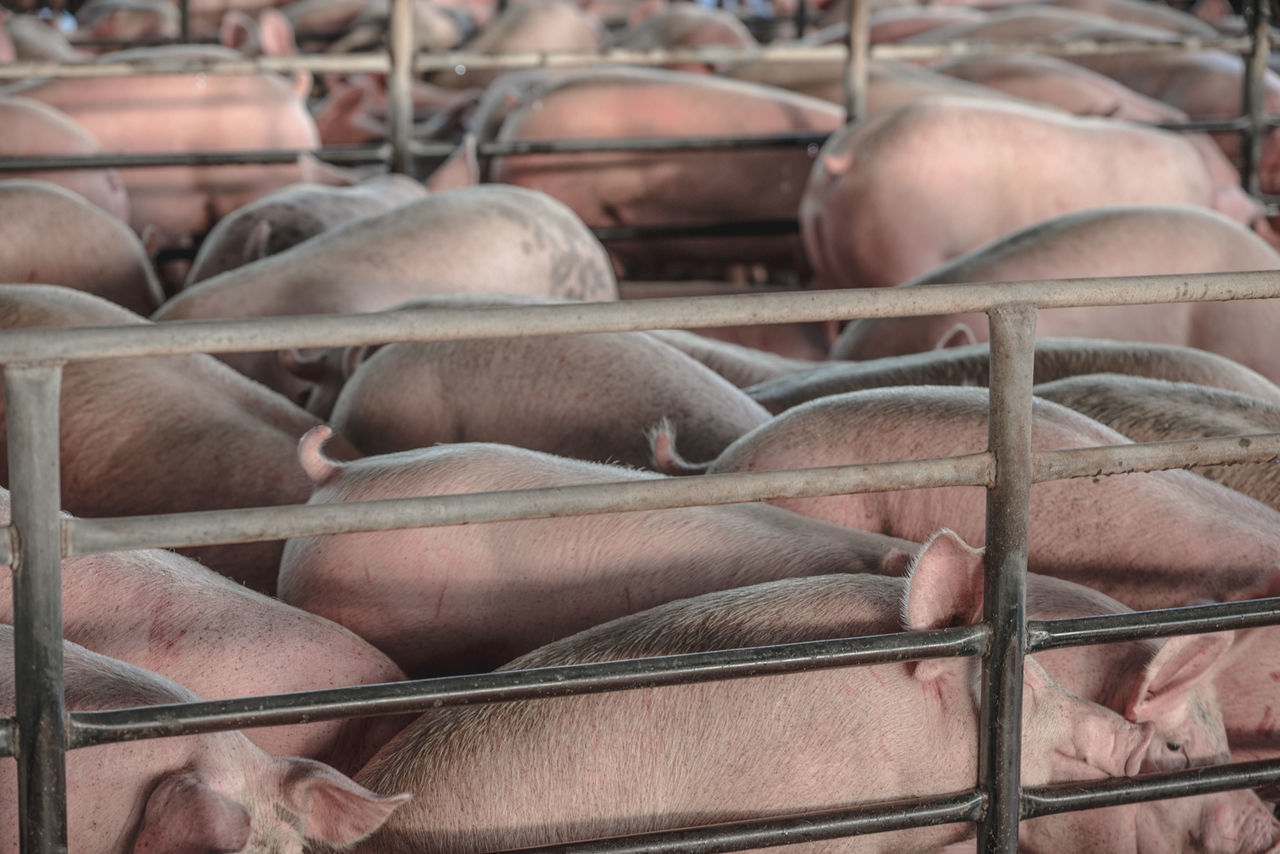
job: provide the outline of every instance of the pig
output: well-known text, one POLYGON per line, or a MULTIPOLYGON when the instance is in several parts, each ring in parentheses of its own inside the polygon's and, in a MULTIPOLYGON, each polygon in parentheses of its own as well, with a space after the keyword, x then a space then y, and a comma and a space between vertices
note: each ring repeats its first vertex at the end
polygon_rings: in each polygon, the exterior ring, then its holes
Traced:
MULTIPOLYGON (((400 681, 405 675, 389 659, 343 627, 237 585, 195 562, 169 551, 154 549, 76 556, 62 560, 64 638, 99 653, 160 674, 212 700, 400 681)), ((273 756, 299 756, 319 760, 347 774, 354 773, 408 720, 400 715, 249 729, 245 735, 259 747, 273 756)), ((0 574, 0 623, 12 623, 14 616, 10 573, 0 574)), ((9 491, 0 488, 0 518, 9 523, 9 491)))
MULTIPOLYGON (((594 14, 567 0, 528 0, 509 6, 464 46, 468 52, 493 55, 540 51, 596 54, 602 49, 605 37, 603 25, 594 14)), ((428 80, 436 85, 452 88, 486 87, 504 72, 500 69, 476 70, 463 68, 460 73, 454 68, 430 74, 428 80)))
MULTIPOLYGON (((588 153, 494 157, 490 165, 488 179, 541 190, 567 204, 590 227, 704 224, 794 217, 813 156, 805 149, 788 147, 728 152, 588 153)), ((667 70, 620 68, 570 76, 549 84, 511 110, 497 134, 498 140, 597 139, 667 136, 735 135, 831 132, 843 123, 843 110, 828 103, 756 85, 667 70)), ((773 263, 790 269, 801 264, 795 237, 772 238, 680 239, 613 244, 610 249, 631 278, 640 277, 636 270, 684 262, 711 264, 773 263)))
MULTIPOLYGON (((869 65, 866 107, 868 116, 920 98, 950 95, 1005 100, 1006 96, 986 86, 972 84, 905 63, 877 60, 869 65)), ((781 87, 797 93, 822 99, 843 106, 845 101, 844 62, 838 59, 827 61, 782 61, 774 59, 744 60, 730 65, 724 71, 726 76, 751 82, 781 87)))
MULTIPOLYGON (((82 854, 123 854, 156 851, 271 851, 300 854, 305 840, 349 845, 370 833, 408 800, 406 794, 377 795, 323 764, 307 759, 269 757, 238 732, 226 731, 82 748, 67 753, 68 808, 67 849, 82 854)), ((71 643, 62 644, 68 710, 86 711, 198 702, 201 698, 177 683, 149 671, 95 653, 71 643)), ((8 806, 0 815, 0 851, 13 854, 19 851, 16 762, 0 758, 0 802, 8 806)), ((0 625, 0 644, 6 664, 0 668, 0 715, 14 715, 13 628, 0 625)))
MULTIPOLYGON (((1068 376, 1107 372, 1196 384, 1237 392, 1275 404, 1280 404, 1280 388, 1254 371, 1221 356, 1186 347, 1092 339, 1039 338, 1036 343, 1034 358, 1034 382, 1045 383, 1068 376)), ((989 348, 987 344, 974 344, 859 362, 835 362, 767 380, 746 388, 747 394, 775 414, 797 405, 823 396, 872 388, 903 385, 987 385, 989 380, 989 348)))
POLYGON ((1170 133, 1100 118, 1073 117, 1027 105, 974 99, 940 98, 909 102, 831 136, 811 174, 799 211, 803 238, 819 287, 882 287, 900 284, 1018 229, 1052 217, 1107 205, 1183 204, 1219 210, 1241 223, 1253 223, 1261 209, 1237 185, 1215 184, 1212 168, 1194 144, 1170 133), (957 215, 953 205, 937 203, 939 199, 966 199, 964 215, 957 215), (939 154, 963 139, 964 155, 952 158, 939 154), (1046 163, 1071 164, 1070 175, 1043 168, 1046 163), (1034 155, 1034 166, 1022 161, 1034 155))
POLYGON ((427 191, 421 184, 405 176, 387 173, 346 188, 304 183, 289 186, 251 202, 221 220, 203 240, 186 280, 186 287, 226 271, 280 252, 334 227, 365 216, 385 211, 426 195, 427 191))
POLYGON ((0 256, 0 281, 57 284, 93 293, 137 313, 150 314, 164 299, 163 290, 141 243, 125 224, 71 191, 44 181, 0 180, 0 220, 5 221, 5 251, 0 256))
MULTIPOLYGON (((107 516, 305 503, 312 485, 295 463, 296 442, 318 419, 206 355, 76 361, 63 369, 60 454, 63 477, 62 507, 80 516, 107 516)), ((78 291, 50 285, 0 285, 0 328, 146 324, 144 319, 106 301, 78 291)), ((282 546, 281 542, 184 548, 183 553, 260 592, 273 592, 282 546)), ((0 459, 0 485, 8 486, 8 463, 0 459)), ((334 453, 355 453, 340 441, 334 453)))
MULTIPOLYGON (((1189 53, 1157 54, 1134 54, 1114 53, 1090 57, 1072 57, 1072 61, 1116 80, 1131 89, 1180 109, 1193 119, 1232 119, 1246 111, 1242 98, 1246 69, 1242 57, 1215 51, 1199 51, 1189 53)), ((1259 174, 1262 191, 1268 193, 1280 192, 1280 138, 1272 128, 1265 136, 1259 174)), ((1274 70, 1265 70, 1263 80, 1264 109, 1268 112, 1280 110, 1280 78, 1274 70)), ((1224 132, 1211 135, 1214 141, 1234 163, 1241 163, 1240 134, 1224 132)))
POLYGON ((165 0, 89 0, 76 11, 78 29, 72 36, 72 40, 114 41, 136 43, 146 40, 177 40, 180 33, 180 18, 177 6, 165 0))
MULTIPOLYGON (((589 300, 616 299, 616 281, 605 252, 597 240, 566 207, 545 195, 520 188, 487 186, 434 194, 385 212, 351 221, 277 254, 200 282, 166 302, 152 317, 158 321, 211 318, 378 311, 427 294, 510 292, 589 300)), ((227 364, 295 400, 306 400, 312 385, 289 372, 276 352, 220 355, 227 364)))
POLYGON ((1061 9, 1071 9, 1103 17, 1114 21, 1125 22, 1162 29, 1188 36, 1203 38, 1214 38, 1219 34, 1212 26, 1194 16, 1170 7, 1132 0, 1051 0, 1051 6, 1061 9))
MULTIPOLYGON (((1061 379, 1036 386, 1034 392, 1038 397, 1064 405, 1106 425, 1134 441, 1147 442, 1177 439, 1280 432, 1280 406, 1242 394, 1193 384, 1107 374, 1092 374, 1061 379)), ((1280 511, 1280 471, 1271 463, 1242 463, 1231 465, 1195 466, 1190 469, 1280 511)))
MULTIPOLYGON (((941 283, 1020 281, 1042 279, 1280 269, 1280 256, 1257 235, 1220 216, 1202 210, 1165 206, 1101 208, 1083 211, 1034 224, 981 247, 908 282, 908 286, 941 283)), ((1280 320, 1280 300, 1241 301, 1050 309, 1038 313, 1037 334, 1055 337, 1094 337, 1183 345, 1214 352, 1245 365, 1274 382, 1280 377, 1280 355, 1270 346, 1272 331, 1280 320)), ((944 316, 856 321, 848 325, 831 348, 832 358, 861 360, 926 350, 946 340, 949 332, 962 324, 979 342, 989 337, 984 313, 968 313, 944 316)))
MULTIPOLYGON (((60 111, 28 98, 0 96, 0 125, 6 129, 0 136, 0 155, 7 156, 67 155, 82 156, 102 153, 102 147, 89 132, 60 111)), ((118 172, 113 169, 85 169, 81 170, 35 170, 18 173, 8 173, 8 177, 18 177, 49 182, 76 193, 118 219, 128 222, 130 210, 128 193, 118 172)))
MULTIPOLYGON (((1267 580, 1280 560, 1280 514, 1253 499, 1186 471, 1165 471, 1114 478, 1060 480, 1034 484, 1030 497, 1029 570, 1088 584, 1137 609, 1181 606, 1194 598, 1220 598, 1267 580)), ((988 408, 986 389, 920 386, 872 390, 829 396, 793 408, 739 439, 704 469, 709 473, 753 471, 975 454, 987 450, 988 408)), ((985 508, 978 487, 941 487, 932 489, 775 500, 769 503, 826 521, 918 542, 943 525, 956 531, 967 542, 981 544, 985 535, 985 508)), ((1129 444, 1122 435, 1065 407, 1037 399, 1032 406, 1032 448, 1043 449, 1129 444)), ((674 452, 672 430, 660 428, 654 432, 655 454, 663 472, 697 471, 674 452)))
MULTIPOLYGON (((869 38, 871 44, 892 43, 920 32, 955 23, 980 21, 988 17, 986 13, 976 9, 944 6, 910 4, 876 9, 869 14, 869 38)), ((847 41, 847 23, 838 34, 840 38, 835 40, 847 41)))
MULTIPOLYGON (((898 539, 852 531, 757 503, 608 514, 568 519, 531 520, 377 533, 371 532, 289 539, 280 566, 278 595, 284 601, 347 626, 386 653, 413 677, 489 669, 546 643, 598 623, 680 597, 781 577, 876 570, 888 555, 913 552, 916 546, 898 539)), ((485 442, 443 445, 338 464, 320 449, 331 429, 321 425, 299 442, 299 460, 316 485, 310 504, 533 487, 649 480, 660 475, 485 442)))
POLYGON ((1131 90, 1108 77, 1057 57, 1037 55, 958 57, 933 66, 933 70, 939 73, 992 88, 1025 100, 1061 108, 1075 115, 1105 116, 1126 121, 1151 123, 1187 121, 1187 115, 1179 109, 1131 90))
POLYGON ((11 15, 6 11, 0 26, 12 48, 15 60, 28 61, 50 61, 70 63, 80 63, 89 59, 90 55, 73 47, 65 35, 49 22, 34 15, 11 15))
MULTIPOLYGON (((440 52, 458 47, 482 25, 469 11, 456 5, 423 0, 414 0, 411 7, 413 20, 414 51, 440 52)), ((391 3, 387 0, 363 0, 357 4, 338 3, 336 9, 326 5, 309 13, 311 17, 339 18, 339 10, 353 13, 348 23, 334 28, 341 36, 329 45, 329 52, 341 53, 385 49, 389 30, 391 3)))
POLYGON ((753 347, 709 337, 684 330, 651 330, 649 334, 705 365, 739 388, 746 388, 780 377, 809 371, 822 364, 809 359, 791 358, 753 347))
MULTIPOLYGON (((631 50, 650 50, 690 48, 717 45, 733 48, 759 47, 758 42, 737 15, 725 9, 710 8, 687 3, 668 6, 652 15, 639 25, 619 35, 615 42, 615 47, 631 50)), ((673 70, 696 72, 713 72, 717 70, 714 63, 689 62, 666 65, 673 70)))
POLYGON ((712 370, 642 331, 502 339, 395 343, 382 347, 355 370, 338 395, 328 422, 365 454, 382 454, 458 441, 502 443, 577 459, 642 467, 651 461, 646 430, 663 416, 690 426, 706 456, 716 455, 735 439, 770 419, 769 413, 712 370))
MULTIPOLYGON (((183 152, 258 149, 315 149, 320 138, 301 98, 310 88, 310 74, 302 74, 290 82, 276 75, 187 75, 152 75, 35 81, 9 91, 62 110, 94 135, 105 150, 114 153, 183 152)), ((178 243, 205 234, 218 218, 270 191, 304 180, 322 180, 331 173, 308 155, 293 163, 250 166, 168 167, 127 170, 122 175, 131 200, 131 223, 138 233, 149 225, 169 241, 178 243)), ((102 58, 103 62, 188 58, 213 60, 238 58, 240 54, 222 47, 182 45, 119 51, 102 58)))
MULTIPOLYGON (((1142 772, 1166 772, 1240 759, 1230 751, 1216 681, 1225 678, 1224 666, 1241 633, 1220 633, 1049 650, 1032 657, 1056 681, 1073 694, 1102 705, 1153 731, 1141 768, 1142 772)), ((1100 853, 1126 850, 1199 851, 1273 850, 1277 824, 1255 794, 1237 791, 1196 798, 1149 802, 1032 820, 1020 826, 1019 852, 1053 854, 1080 846, 1100 853), (1153 830, 1166 836, 1164 843, 1151 836, 1153 830)), ((1128 613, 1130 609, 1103 593, 1060 579, 1032 574, 1027 577, 1026 607, 1029 618, 1045 620, 1128 613)), ((932 561, 945 567, 954 578, 982 574, 983 555, 946 529, 935 534, 913 560, 915 574, 932 561)))
POLYGON ((1056 34, 1086 23, 1104 21, 1099 16, 1071 9, 1061 9, 1049 4, 1039 4, 1012 6, 995 11, 989 10, 984 18, 971 21, 958 21, 950 25, 931 28, 897 40, 903 44, 944 44, 957 41, 988 41, 1047 40, 1056 34))
MULTIPOLYGON (((542 700, 484 708, 454 708, 427 712, 383 750, 357 777, 374 791, 412 791, 416 798, 355 852, 485 852, 768 817, 971 788, 976 776, 976 665, 972 659, 934 659, 542 700), (519 755, 522 775, 498 773, 519 755), (530 779, 537 780, 537 798, 520 797, 530 779)), ((909 580, 845 574, 780 580, 672 602, 580 632, 520 657, 501 669, 521 669, 950 627, 980 618, 982 570, 959 577, 934 570, 950 568, 934 560, 919 564, 909 580)), ((1136 773, 1152 730, 1066 692, 1029 658, 1024 671, 1022 782, 1032 785, 1069 780, 1093 780, 1136 773)), ((951 824, 790 846, 797 851, 930 852, 972 834, 972 825, 951 824)))

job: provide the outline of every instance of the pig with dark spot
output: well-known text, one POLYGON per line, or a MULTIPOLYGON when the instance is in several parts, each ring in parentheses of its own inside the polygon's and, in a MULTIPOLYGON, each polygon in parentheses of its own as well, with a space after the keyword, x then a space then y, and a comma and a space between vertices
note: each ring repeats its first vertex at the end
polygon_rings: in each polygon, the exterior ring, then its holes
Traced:
POLYGON ((646 430, 662 417, 689 426, 707 457, 717 454, 736 438, 770 419, 769 413, 712 370, 642 331, 501 339, 396 343, 384 346, 357 368, 340 393, 328 421, 363 453, 379 454, 453 442, 496 442, 584 460, 644 467, 650 462, 646 430))
MULTIPOLYGON (((311 760, 271 758, 233 730, 75 749, 67 754, 67 850, 85 854, 144 854, 151 852, 209 852, 270 851, 282 854, 301 854, 305 841, 349 845, 372 832, 409 798, 404 794, 377 795, 327 766, 311 760)), ((198 702, 202 699, 176 682, 66 642, 62 648, 68 710, 87 711, 198 702)), ((14 716, 13 630, 0 625, 0 648, 5 664, 0 667, 0 716, 14 716)), ((0 851, 13 854, 19 851, 18 810, 10 808, 0 814, 0 851)), ((11 807, 18 802, 16 763, 11 757, 0 759, 0 801, 11 807)))
POLYGON ((67 189, 41 181, 0 180, 0 221, 4 221, 4 252, 0 254, 0 282, 36 282, 66 286, 100 296, 135 312, 146 314, 155 310, 164 299, 162 288, 141 243, 126 224, 67 189))
MULTIPOLYGON (((765 817, 967 789, 976 777, 975 661, 935 659, 481 707, 430 711, 384 748, 358 778, 376 791, 414 790, 416 799, 357 850, 395 854, 426 850, 466 854, 765 817), (519 756, 522 774, 502 773, 519 756), (537 798, 525 797, 532 779, 537 798)), ((581 632, 524 656, 501 668, 512 670, 967 625, 981 617, 983 563, 948 560, 943 541, 920 556, 909 580, 853 575, 790 579, 704 595, 667 604, 581 632)), ((1127 722, 1119 714, 1064 691, 1030 658, 1024 670, 1022 781, 1029 786, 1068 780, 1093 780, 1136 773, 1153 752, 1153 724, 1127 722)), ((1280 827, 1254 795, 1232 792, 1217 803, 1245 807, 1228 817, 1207 798, 1045 818, 1026 826, 1021 843, 1036 853, 1196 851, 1180 834, 1199 837, 1256 820, 1260 832, 1240 840, 1238 851, 1269 851, 1280 827), (1159 816, 1158 831, 1139 817, 1159 816)), ((972 825, 954 824, 788 846, 802 852, 931 852, 972 834, 972 825)), ((1186 707, 1188 688, 1143 687, 1143 662, 1128 681, 1138 703, 1169 699, 1186 707)))
MULTIPOLYGON (((509 292, 585 300, 616 300, 616 281, 604 248, 566 206, 543 194, 515 187, 484 186, 431 195, 385 212, 346 223, 277 254, 200 282, 168 301, 152 317, 159 321, 215 318, 373 312, 430 294, 509 292)), ((276 351, 225 355, 219 357, 240 372, 296 400, 307 397, 311 385, 288 372, 276 351)))
POLYGON ((1222 183, 1196 145, 1174 134, 1102 118, 1075 117, 1028 105, 962 98, 939 98, 914 101, 876 115, 833 135, 825 144, 805 191, 799 211, 805 246, 821 287, 883 287, 901 284, 1014 231, 1056 216, 1107 205, 1190 205, 1223 211, 1239 223, 1252 223, 1262 209, 1235 184, 1222 183), (964 157, 942 155, 956 146, 963 147, 964 157))
MULTIPOLYGON (((304 503, 311 491, 310 482, 296 466, 297 438, 319 421, 278 395, 204 355, 76 361, 63 369, 60 456, 63 475, 62 507, 81 516, 109 516, 304 503)), ((51 285, 0 285, 0 328, 132 325, 148 321, 97 297, 51 285)), ((273 592, 282 546, 280 542, 203 546, 183 551, 214 569, 261 592, 273 592)), ((8 460, 0 456, 0 485, 8 485, 8 460)), ((341 441, 338 448, 355 453, 341 441)))
MULTIPOLYGON (((1041 338, 1036 341, 1033 378, 1037 384, 1079 374, 1114 373, 1196 384, 1240 393, 1280 405, 1280 388, 1258 373, 1224 357, 1188 347, 1091 339, 1041 338)), ((776 414, 794 406, 824 396, 873 388, 906 385, 989 385, 989 348, 986 343, 961 346, 857 362, 844 360, 784 374, 745 389, 748 395, 776 414)))
POLYGON ((186 281, 187 286, 292 247, 330 229, 365 216, 381 213, 426 195, 426 188, 404 175, 381 175, 348 187, 334 187, 316 184, 296 184, 267 195, 238 209, 218 222, 202 242, 186 281))
MULTIPOLYGON (((283 600, 343 624, 379 647, 411 675, 432 675, 492 668, 522 653, 595 624, 684 596, 790 576, 876 571, 887 555, 915 551, 916 544, 826 524, 759 503, 602 514, 576 518, 531 520, 291 539, 281 563, 279 594, 283 600)), ((299 459, 316 486, 310 504, 498 490, 651 480, 662 476, 616 466, 572 460, 508 446, 477 443, 445 445, 336 464, 320 450, 330 428, 320 426, 300 442, 299 459)))
MULTIPOLYGON (((1280 255, 1255 234, 1221 216, 1205 210, 1168 206, 1142 206, 1092 209, 1040 222, 1005 236, 914 279, 904 285, 1019 281, 1059 278, 1147 275, 1280 269, 1280 255)), ((1280 300, 1245 300, 1106 307, 1049 308, 1038 313, 1037 334, 1049 337, 1093 337, 1189 346, 1224 355, 1275 381, 1280 378, 1280 355, 1271 344, 1280 315, 1280 300)), ((850 322, 831 349, 832 358, 862 360, 927 350, 939 345, 960 323, 980 342, 988 336, 985 313, 972 313, 893 319, 867 319, 850 322)))

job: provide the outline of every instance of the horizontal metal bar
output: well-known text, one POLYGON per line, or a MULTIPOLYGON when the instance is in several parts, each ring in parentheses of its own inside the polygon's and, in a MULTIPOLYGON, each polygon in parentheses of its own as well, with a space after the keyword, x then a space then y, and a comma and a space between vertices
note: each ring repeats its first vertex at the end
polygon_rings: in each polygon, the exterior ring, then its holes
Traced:
POLYGON ((415 312, 383 312, 360 315, 320 315, 167 322, 121 326, 62 328, 56 337, 41 329, 13 329, 0 336, 0 363, 206 352, 248 352, 289 347, 327 347, 404 340, 418 341, 567 334, 587 332, 746 325, 986 311, 997 306, 1028 304, 1042 308, 1212 301, 1280 297, 1280 270, 1113 278, 1088 278, 892 288, 825 290, 541 306, 532 305, 478 309, 440 308, 415 312))
MULTIPOLYGON (((64 519, 64 536, 68 556, 141 548, 173 548, 231 542, 247 542, 365 530, 385 530, 655 509, 953 485, 989 485, 992 475, 991 455, 986 452, 949 458, 709 475, 692 478, 670 478, 317 505, 294 505, 107 518, 64 519)), ((1239 461, 1272 461, 1280 457, 1280 434, 1259 434, 1254 436, 1180 440, 1145 444, 1032 452, 1034 482, 1073 477, 1091 477, 1128 471, 1149 471, 1185 465, 1189 459, 1216 464, 1239 461)))
POLYGON ((1169 798, 1206 794, 1240 788, 1256 788, 1280 783, 1280 760, 1261 760, 1187 769, 1175 772, 1145 775, 1135 778, 1113 778, 1076 784, 1025 788, 1022 797, 1022 817, 1026 819, 1072 811, 1169 798))
POLYGON ((676 225, 662 226, 652 225, 597 228, 592 230, 597 239, 603 242, 625 240, 645 240, 679 238, 696 238, 748 236, 781 236, 797 234, 799 230, 799 222, 793 219, 730 222, 706 225, 676 225))
POLYGON ((0 157, 0 174, 23 171, 57 169, 64 170, 140 168, 171 166, 217 166, 258 164, 294 163, 301 155, 312 155, 330 162, 354 165, 385 163, 387 147, 381 146, 337 147, 317 149, 286 149, 165 153, 161 152, 152 153, 0 157))
POLYGON ((227 700, 106 711, 72 712, 69 738, 71 748, 179 734, 333 719, 357 714, 396 714, 479 703, 502 702, 751 677, 932 658, 980 655, 989 631, 982 625, 927 631, 837 639, 761 647, 459 676, 227 700))
POLYGON ((1181 53, 1211 50, 1242 55, 1251 49, 1251 40, 1245 37, 1202 38, 1187 37, 1177 42, 1152 42, 1140 40, 1101 41, 1088 39, 1059 42, 1047 41, 952 41, 942 44, 914 44, 886 43, 874 45, 871 50, 871 58, 903 61, 926 60, 956 57, 997 56, 1030 54, 1056 56, 1181 53))
POLYGON ((1256 600, 1203 605, 1077 618, 1028 621, 1028 653, 1069 647, 1248 628, 1280 623, 1280 597, 1256 600))
POLYGON ((247 542, 359 530, 385 530, 591 514, 752 501, 762 498, 805 497, 896 488, 913 488, 965 484, 985 484, 991 476, 991 455, 983 453, 945 459, 827 467, 792 471, 739 473, 683 478, 668 478, 385 500, 192 512, 129 517, 68 519, 63 522, 67 556, 154 547, 181 547, 229 542, 247 542))
MULTIPOLYGON (((501 54, 489 54, 461 51, 449 53, 418 53, 412 66, 415 72, 581 67, 612 64, 648 66, 682 63, 723 63, 749 61, 841 61, 846 55, 846 46, 770 45, 756 48, 738 48, 723 46, 646 50, 614 49, 598 53, 535 51, 501 54)), ((390 73, 388 54, 317 54, 234 58, 190 57, 159 57, 127 61, 69 64, 47 61, 27 61, 0 65, 0 79, 55 78, 89 78, 136 75, 193 73, 218 74, 286 73, 302 69, 316 73, 390 73)), ((959 41, 933 45, 878 44, 871 47, 872 59, 920 60, 950 57, 1023 54, 1068 55, 1177 52, 1215 50, 1242 55, 1251 49, 1251 39, 1242 37, 1203 38, 1189 37, 1177 42, 1075 40, 1066 42, 1028 41, 1015 42, 959 41)))
POLYGON ((903 800, 775 818, 745 821, 599 840, 511 850, 507 854, 670 854, 711 854, 787 845, 849 836, 952 823, 976 821, 982 814, 985 800, 980 792, 970 791, 942 797, 903 800))

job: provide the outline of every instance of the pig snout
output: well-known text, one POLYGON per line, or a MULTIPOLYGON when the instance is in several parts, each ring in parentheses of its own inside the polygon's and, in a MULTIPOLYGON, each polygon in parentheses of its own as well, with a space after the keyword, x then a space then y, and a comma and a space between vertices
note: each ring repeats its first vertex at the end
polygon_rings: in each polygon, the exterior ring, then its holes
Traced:
POLYGON ((1205 810, 1205 825, 1202 840, 1205 854, 1278 854, 1280 850, 1280 823, 1252 791, 1242 790, 1211 795, 1211 803, 1205 810))
POLYGON ((1150 722, 1134 723, 1122 720, 1118 725, 1116 713, 1102 709, 1081 723, 1076 741, 1072 746, 1074 753, 1067 756, 1068 762, 1075 766, 1075 779, 1097 779, 1107 777, 1135 776, 1139 773, 1155 731, 1155 725, 1150 722))

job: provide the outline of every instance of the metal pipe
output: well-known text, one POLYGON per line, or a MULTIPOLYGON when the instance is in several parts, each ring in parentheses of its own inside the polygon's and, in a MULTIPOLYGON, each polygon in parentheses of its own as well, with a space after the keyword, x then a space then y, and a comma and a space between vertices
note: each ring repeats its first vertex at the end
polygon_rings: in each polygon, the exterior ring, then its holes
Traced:
POLYGON ((353 530, 386 530, 408 527, 432 527, 526 518, 542 518, 749 501, 765 497, 796 497, 872 491, 894 484, 907 488, 923 488, 961 483, 986 484, 990 467, 990 456, 984 453, 949 459, 816 468, 789 472, 763 472, 711 475, 695 478, 666 478, 401 499, 211 511, 101 519, 69 519, 65 523, 68 556, 138 548, 169 547, 318 535, 353 530))
POLYGON ((979 823, 978 837, 981 854, 1016 854, 1020 805, 1021 717, 1024 649, 1026 645, 1025 600, 1031 473, 1032 396, 1036 310, 1029 306, 1009 306, 989 311, 990 333, 989 449, 995 458, 995 478, 987 493, 983 621, 991 628, 990 645, 983 659, 979 719, 978 787, 987 797, 986 809, 979 823))
POLYGON ((795 220, 768 220, 732 222, 702 225, 657 226, 653 225, 594 228, 592 232, 599 241, 604 242, 624 240, 647 240, 677 238, 699 238, 729 236, 766 236, 793 235, 799 233, 799 223, 795 220))
POLYGON ((1174 608, 1088 617, 1029 621, 1027 652, 1032 653, 1068 647, 1248 628, 1280 623, 1280 598, 1265 599, 1174 608))
POLYGON ((392 0, 390 47, 390 73, 387 80, 388 94, 388 137, 391 148, 390 165, 393 172, 412 176, 414 172, 414 161, 411 146, 413 127, 412 85, 414 42, 412 0, 392 0))
POLYGON ((1251 50, 1246 59, 1246 73, 1244 79, 1243 101, 1249 125, 1241 134, 1241 175, 1242 183, 1248 193, 1257 197, 1262 191, 1260 166, 1266 133, 1265 100, 1266 77, 1270 52, 1270 9, 1266 0, 1251 0, 1246 17, 1250 24, 1251 50))
POLYGON ((732 679, 931 658, 977 655, 984 646, 987 628, 979 625, 928 631, 837 639, 753 648, 705 652, 430 679, 247 698, 107 711, 76 712, 71 715, 71 747, 78 748, 128 740, 249 727, 337 719, 356 711, 361 714, 395 714, 482 703, 503 702, 732 679))
POLYGON ((0 157, 0 174, 7 173, 54 169, 65 170, 139 168, 167 166, 224 166, 228 165, 294 163, 301 155, 312 155, 328 161, 353 165, 386 163, 385 146, 352 148, 344 147, 315 149, 284 149, 245 151, 116 154, 51 156, 43 155, 0 157))
MULTIPOLYGON (((725 63, 743 61, 832 61, 845 58, 847 46, 772 45, 752 48, 735 48, 723 46, 646 50, 614 49, 599 53, 547 52, 532 51, 504 54, 489 54, 460 51, 448 53, 418 53, 413 59, 413 71, 418 74, 451 69, 460 64, 472 70, 513 70, 531 68, 563 68, 621 64, 649 66, 683 63, 725 63)), ((73 77, 80 78, 180 73, 243 74, 304 70, 334 74, 390 73, 390 61, 386 54, 303 54, 294 56, 266 56, 239 58, 166 57, 86 64, 66 64, 49 61, 18 62, 0 65, 0 79, 73 77)), ((870 47, 870 59, 903 60, 924 60, 963 56, 996 56, 1034 54, 1067 56, 1133 53, 1180 53, 1188 51, 1217 50, 1242 55, 1252 50, 1251 40, 1241 37, 1202 39, 1193 37, 1180 42, 1113 41, 1077 40, 1065 42, 953 42, 935 45, 881 44, 870 47)))
POLYGON ((1030 787, 1023 792, 1023 816, 1027 819, 1075 810, 1097 808, 1141 801, 1206 794, 1237 788, 1255 788, 1274 785, 1280 781, 1280 762, 1272 759, 1207 767, 1197 767, 1174 772, 1145 775, 1135 778, 1113 778, 1079 783, 1070 786, 1030 787))
POLYGON ((844 89, 845 123, 851 124, 865 116, 867 109, 867 96, 870 50, 869 22, 870 0, 845 0, 848 12, 847 16, 848 38, 844 69, 844 89))
MULTIPOLYGON (((387 500, 205 511, 64 521, 67 556, 141 548, 175 548, 231 542, 247 542, 354 531, 372 531, 668 508, 897 489, 911 489, 950 485, 988 485, 991 481, 991 456, 986 453, 940 459, 838 466, 775 472, 748 472, 675 479, 657 479, 387 500)), ((1242 440, 1237 437, 1035 452, 1031 455, 1034 482, 1071 477, 1094 477, 1126 471, 1152 471, 1184 465, 1187 457, 1211 463, 1280 459, 1280 434, 1263 434, 1242 440)))
POLYGON ((179 41, 182 43, 187 43, 191 41, 191 25, 190 0, 178 0, 179 14, 179 41))
POLYGON ((326 347, 400 340, 422 341, 692 327, 709 327, 985 311, 1005 305, 1034 304, 1041 308, 1211 301, 1280 297, 1280 271, 1018 281, 918 287, 741 294, 690 298, 660 298, 626 302, 494 307, 479 309, 442 308, 425 311, 391 311, 351 316, 321 315, 168 322, 164 323, 60 329, 56 337, 41 329, 13 329, 0 336, 0 363, 209 352, 248 352, 289 347, 326 347))
POLYGON ((795 37, 798 39, 804 36, 808 26, 808 22, 809 12, 806 0, 797 0, 794 21, 796 33, 795 37))
POLYGON ((981 810, 982 795, 971 791, 935 798, 921 798, 797 815, 788 817, 746 821, 600 840, 512 850, 508 854, 681 854, 708 854, 780 846, 835 838, 942 824, 973 821, 981 810))
POLYGON ((4 370, 12 524, 19 547, 12 563, 15 703, 17 725, 18 817, 21 852, 30 854, 67 850, 65 741, 66 727, 62 645, 59 431, 60 364, 7 365, 4 370))

